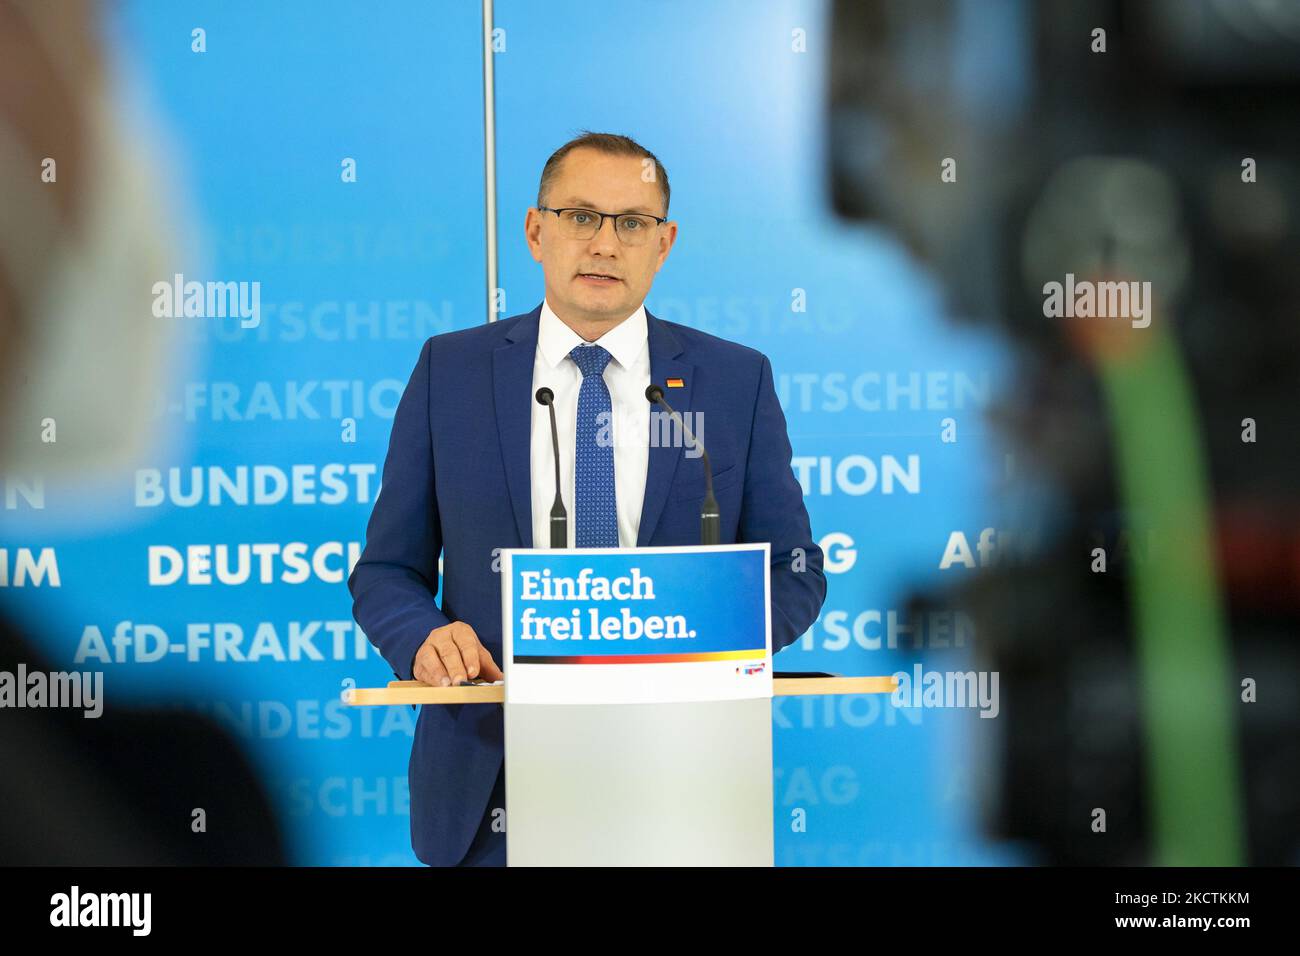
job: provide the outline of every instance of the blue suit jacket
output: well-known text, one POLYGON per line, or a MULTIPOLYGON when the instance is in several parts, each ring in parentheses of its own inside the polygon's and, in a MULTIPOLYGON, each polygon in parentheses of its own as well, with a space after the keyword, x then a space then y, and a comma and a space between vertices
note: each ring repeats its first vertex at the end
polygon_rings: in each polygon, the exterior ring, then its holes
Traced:
MULTIPOLYGON (((532 547, 530 444, 533 369, 541 304, 527 314, 427 339, 395 414, 381 486, 368 526, 366 545, 349 579, 355 619, 400 679, 411 680, 414 656, 432 629, 460 620, 471 625, 499 665, 502 661, 500 578, 493 565, 499 548, 532 547)), ((771 624, 773 652, 796 640, 816 619, 826 593, 821 552, 813 540, 801 489, 791 470, 791 450, 768 359, 756 351, 646 313, 652 382, 683 379, 669 394, 677 411, 706 411, 705 443, 714 469, 714 489, 721 511, 721 543, 769 542, 771 546, 771 624), (806 569, 791 568, 795 549, 802 549, 806 569)), ((412 841, 418 858, 434 866, 460 862, 480 823, 503 758, 503 713, 500 705, 422 706, 408 766, 412 841)), ((683 448, 651 447, 637 546, 698 545, 704 485, 702 457, 687 457, 683 448)))

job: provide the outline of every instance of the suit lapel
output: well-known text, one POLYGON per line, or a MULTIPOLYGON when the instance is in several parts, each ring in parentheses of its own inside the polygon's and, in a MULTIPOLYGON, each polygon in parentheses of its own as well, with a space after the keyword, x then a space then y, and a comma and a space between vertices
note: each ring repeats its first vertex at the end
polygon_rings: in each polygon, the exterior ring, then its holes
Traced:
MULTIPOLYGON (((683 417, 691 408, 694 374, 694 366, 680 359, 683 350, 679 342, 666 325, 646 311, 651 371, 651 382, 663 388, 667 400, 683 417), (668 388, 666 383, 671 377, 683 380, 682 387, 668 388)), ((637 541, 639 547, 647 546, 659 522, 683 449, 679 447, 656 447, 653 439, 650 446, 646 486, 637 541)), ((663 432, 657 428, 652 413, 650 429, 652 437, 663 432)), ((656 406, 651 411, 662 411, 662 406, 656 406)))
POLYGON ((530 449, 531 443, 532 383, 541 305, 517 322, 507 335, 507 343, 493 352, 493 382, 497 427, 508 488, 520 539, 524 547, 533 547, 531 499, 530 449))

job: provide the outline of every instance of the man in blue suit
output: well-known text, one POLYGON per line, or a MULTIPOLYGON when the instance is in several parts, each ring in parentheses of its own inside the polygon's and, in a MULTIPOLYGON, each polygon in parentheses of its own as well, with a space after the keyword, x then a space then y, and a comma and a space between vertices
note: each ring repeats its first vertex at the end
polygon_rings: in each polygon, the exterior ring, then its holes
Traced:
MULTIPOLYGON (((576 547, 698 545, 705 461, 691 443, 652 441, 646 386, 657 383, 708 449, 721 521, 720 543, 770 542, 772 651, 794 642, 817 619, 826 591, 821 558, 791 465, 791 450, 768 359, 755 350, 652 316, 643 302, 675 239, 678 225, 666 219, 670 195, 666 172, 655 156, 627 137, 588 132, 555 151, 542 172, 537 206, 526 213, 525 238, 545 274, 545 300, 529 313, 427 339, 395 414, 386 461, 363 552, 349 579, 356 620, 399 678, 443 686, 468 678, 501 679, 500 549, 549 545, 549 510, 556 490, 549 412, 533 400, 538 387, 551 388, 559 421, 561 492, 570 513, 569 544, 576 547)), ((503 714, 500 705, 423 706, 418 720, 409 767, 412 843, 417 856, 428 865, 505 864, 503 714)))

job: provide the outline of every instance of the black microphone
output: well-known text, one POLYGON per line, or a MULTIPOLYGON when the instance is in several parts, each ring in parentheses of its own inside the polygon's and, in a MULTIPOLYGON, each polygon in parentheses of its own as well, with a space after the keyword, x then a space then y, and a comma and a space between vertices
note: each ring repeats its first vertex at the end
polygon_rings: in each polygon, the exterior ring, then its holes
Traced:
POLYGON ((568 523, 567 514, 561 498, 558 435, 555 410, 553 405, 554 395, 551 389, 542 386, 535 394, 536 401, 549 409, 555 472, 555 496, 550 515, 550 548, 568 548, 568 523))
POLYGON ((645 391, 646 398, 652 404, 662 404, 693 445, 699 448, 702 456, 706 486, 706 494, 701 507, 701 545, 716 545, 720 543, 720 513, 713 491, 711 468, 707 452, 702 444, 690 431, 681 417, 667 402, 662 388, 652 383, 645 391))

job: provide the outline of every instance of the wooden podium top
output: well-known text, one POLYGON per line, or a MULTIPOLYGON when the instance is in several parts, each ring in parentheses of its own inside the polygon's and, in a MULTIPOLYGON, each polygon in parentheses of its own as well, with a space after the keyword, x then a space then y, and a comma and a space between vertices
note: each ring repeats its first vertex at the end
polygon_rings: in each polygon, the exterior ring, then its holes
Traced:
MULTIPOLYGON (((356 688, 343 691, 343 701, 352 706, 485 703, 504 703, 504 684, 437 687, 417 681, 392 681, 384 688, 356 688)), ((892 693, 896 688, 895 678, 889 676, 870 677, 773 678, 773 696, 892 693)))

